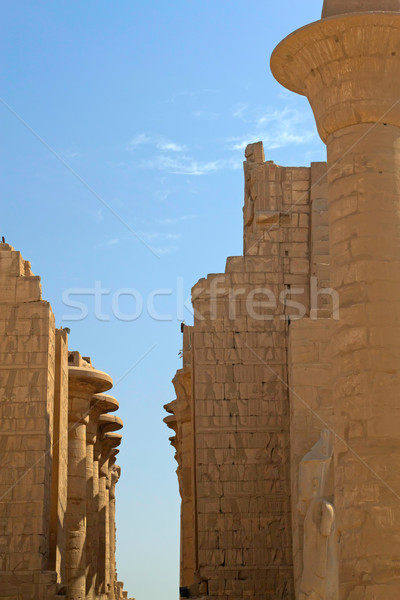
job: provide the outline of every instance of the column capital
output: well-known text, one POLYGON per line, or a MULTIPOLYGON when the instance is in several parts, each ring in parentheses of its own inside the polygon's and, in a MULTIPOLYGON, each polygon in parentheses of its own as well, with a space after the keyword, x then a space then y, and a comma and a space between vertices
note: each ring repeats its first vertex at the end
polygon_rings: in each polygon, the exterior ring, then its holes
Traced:
POLYGON ((89 420, 89 413, 90 403, 94 394, 108 390, 112 387, 112 379, 107 373, 94 369, 87 363, 83 366, 70 365, 68 368, 68 386, 69 404, 68 417, 70 422, 82 422, 87 424, 89 420))
POLYGON ((96 444, 99 422, 99 417, 104 414, 118 410, 119 406, 119 402, 112 396, 107 394, 96 394, 92 396, 90 404, 89 421, 87 429, 87 443, 92 445, 96 444))
POLYGON ((107 433, 118 431, 123 428, 123 422, 121 418, 115 415, 105 414, 99 416, 98 421, 99 434, 102 439, 107 433))
POLYGON ((312 107, 320 136, 326 144, 330 135, 344 128, 362 123, 383 123, 400 127, 400 105, 398 101, 400 94, 400 52, 398 46, 400 34, 400 13, 377 9, 373 12, 357 12, 335 15, 308 25, 292 33, 277 46, 271 57, 271 69, 274 76, 282 85, 292 91, 307 97, 312 107))
POLYGON ((108 480, 109 474, 109 470, 108 465, 112 450, 118 447, 121 443, 122 439, 122 435, 117 433, 106 433, 102 436, 101 443, 101 451, 100 468, 99 472, 101 477, 106 477, 108 480))
POLYGON ((85 397, 90 394, 90 398, 95 394, 101 393, 111 389, 113 382, 111 376, 104 372, 93 368, 68 366, 69 390, 75 395, 85 397))

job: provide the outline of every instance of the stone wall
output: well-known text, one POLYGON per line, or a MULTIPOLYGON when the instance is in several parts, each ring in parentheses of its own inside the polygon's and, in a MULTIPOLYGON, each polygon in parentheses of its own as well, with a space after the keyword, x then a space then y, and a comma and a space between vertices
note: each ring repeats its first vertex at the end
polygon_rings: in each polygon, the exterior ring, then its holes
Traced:
MULTIPOLYGON (((310 305, 311 276, 315 278, 314 287, 328 284, 329 274, 325 163, 314 163, 311 168, 284 168, 264 159, 263 144, 257 143, 246 148, 244 223, 244 256, 228 258, 225 273, 209 275, 193 287, 192 296, 195 318, 190 340, 193 418, 196 563, 190 586, 186 575, 183 593, 204 594, 209 598, 248 598, 263 600, 294 597, 294 577, 292 543, 290 412, 288 384, 288 340, 291 326, 313 311, 329 311, 329 296, 317 294, 314 307, 310 305)), ((175 409, 174 427, 179 430, 182 419, 175 409)), ((182 539, 184 556, 186 541, 182 539)))
POLYGON ((112 600, 128 597, 117 580, 115 564, 115 487, 121 470, 114 464, 122 436, 114 432, 122 427, 122 421, 117 417, 106 414, 118 408, 118 403, 113 397, 103 393, 113 385, 110 376, 94 368, 89 358, 82 358, 78 352, 69 352, 67 330, 55 330, 54 317, 49 303, 42 300, 40 278, 33 275, 29 264, 9 245, 1 242, 0 249, 0 496, 0 597, 9 600, 98 600, 112 600))
POLYGON ((0 509, 1 531, 0 542, 1 572, 13 572, 17 571, 40 572, 45 569, 49 558, 49 525, 53 432, 55 352, 55 337, 54 318, 49 304, 41 299, 40 279, 32 275, 29 264, 9 246, 2 244, 0 248, 0 268, 1 294, 0 305, 1 347, 0 382, 0 448, 1 460, 0 509))
POLYGON ((275 48, 270 62, 273 75, 286 88, 309 99, 321 139, 327 144, 327 164, 312 164, 310 169, 283 168, 265 160, 261 144, 249 145, 245 154, 244 257, 228 259, 224 275, 209 275, 193 288, 194 323, 192 354, 194 453, 198 591, 202 598, 298 599, 313 598, 340 600, 398 600, 400 592, 399 480, 397 466, 400 458, 398 392, 400 385, 400 214, 399 210, 400 118, 400 0, 325 0, 321 19, 290 34, 275 48), (271 309, 272 319, 258 319, 243 297, 265 301, 257 310, 271 309), (291 302, 275 301, 281 294, 291 302))

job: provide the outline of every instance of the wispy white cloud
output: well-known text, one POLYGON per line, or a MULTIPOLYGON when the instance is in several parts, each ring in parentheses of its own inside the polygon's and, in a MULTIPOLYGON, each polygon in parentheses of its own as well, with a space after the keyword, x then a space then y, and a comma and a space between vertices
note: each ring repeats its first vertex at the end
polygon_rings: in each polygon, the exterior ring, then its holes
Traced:
POLYGON ((166 189, 158 189, 160 190, 156 190, 155 195, 157 199, 163 202, 166 201, 171 194, 172 193, 170 190, 166 189))
POLYGON ((165 255, 173 253, 178 251, 179 249, 178 247, 174 246, 170 246, 152 247, 152 248, 156 254, 161 255, 165 255))
POLYGON ((265 131, 249 135, 243 138, 230 138, 233 143, 232 148, 234 150, 244 150, 248 144, 254 143, 258 141, 263 141, 264 148, 269 150, 281 148, 293 144, 303 144, 313 140, 317 136, 312 132, 304 132, 303 134, 297 135, 284 131, 278 133, 280 134, 271 134, 265 131))
POLYGON ((173 142, 164 141, 160 141, 160 142, 156 144, 156 146, 159 150, 164 151, 178 152, 182 152, 186 150, 186 146, 184 145, 179 145, 173 142))
POLYGON ((171 98, 171 101, 174 105, 178 99, 183 97, 184 98, 196 98, 194 97, 210 94, 216 94, 220 92, 217 89, 205 88, 204 89, 191 91, 189 90, 185 90, 178 92, 174 93, 171 98))
POLYGON ((138 146, 151 143, 152 141, 152 137, 145 133, 140 133, 133 137, 128 143, 128 147, 129 149, 138 146))
POLYGON ((271 150, 293 145, 305 144, 312 141, 318 137, 313 122, 307 123, 303 112, 296 108, 286 106, 279 110, 272 109, 260 114, 253 114, 252 118, 247 120, 253 124, 251 130, 245 134, 241 136, 232 137, 227 140, 228 146, 231 150, 244 150, 248 144, 259 141, 263 141, 265 149, 271 150))
POLYGON ((139 133, 130 140, 127 145, 127 149, 131 150, 137 147, 145 145, 149 145, 153 146, 162 152, 182 152, 187 149, 185 145, 179 144, 176 143, 167 139, 162 136, 155 134, 143 133, 139 133))
POLYGON ((182 238, 182 234, 178 233, 171 232, 151 231, 141 231, 140 236, 145 240, 155 253, 162 255, 170 254, 179 250, 178 246, 174 242, 182 238))
POLYGON ((198 218, 198 216, 196 215, 181 215, 177 217, 168 218, 160 220, 157 222, 161 225, 169 225, 178 224, 188 220, 192 220, 198 218))
POLYGON ((207 110, 196 110, 192 112, 192 116, 197 119, 210 120, 214 120, 218 118, 219 118, 219 114, 216 112, 211 111, 207 110))
POLYGON ((150 242, 156 240, 176 240, 181 238, 183 234, 177 233, 169 233, 154 231, 144 231, 140 232, 140 234, 143 238, 150 242))
POLYGON ((240 169, 242 166, 242 161, 232 157, 205 162, 199 161, 190 156, 182 156, 178 158, 164 155, 160 155, 154 159, 147 161, 142 161, 139 166, 142 168, 148 168, 155 169, 176 175, 195 176, 201 176, 225 170, 240 169))
POLYGON ((122 246, 131 240, 132 240, 132 236, 127 236, 121 235, 123 236, 112 238, 98 240, 100 241, 95 245, 95 249, 108 249, 110 250, 122 246))
MULTIPOLYGON (((242 157, 237 155, 237 151, 243 151, 248 144, 263 140, 265 150, 279 149, 291 145, 306 144, 317 138, 314 123, 301 109, 292 107, 288 101, 282 103, 282 109, 270 109, 262 111, 254 109, 246 102, 239 103, 230 112, 232 118, 241 121, 241 125, 235 129, 244 132, 240 135, 220 140, 209 140, 218 151, 217 157, 210 160, 202 160, 189 151, 187 146, 165 138, 160 135, 143 132, 132 138, 128 145, 128 149, 133 149, 145 145, 149 146, 149 151, 142 155, 135 164, 135 168, 149 169, 169 175, 196 177, 227 171, 242 169, 242 157)), ((169 192, 160 197, 164 199, 168 198, 169 192)), ((201 115, 201 110, 194 114, 201 115)))
POLYGON ((75 158, 83 158, 84 154, 75 150, 69 148, 58 152, 57 153, 62 159, 66 161, 71 160, 75 158))

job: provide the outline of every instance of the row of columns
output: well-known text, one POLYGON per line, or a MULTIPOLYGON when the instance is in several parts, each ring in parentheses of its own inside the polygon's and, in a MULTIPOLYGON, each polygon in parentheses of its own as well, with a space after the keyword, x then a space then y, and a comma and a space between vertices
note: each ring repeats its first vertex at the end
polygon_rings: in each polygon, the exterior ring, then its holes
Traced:
POLYGON ((112 379, 108 374, 85 366, 69 366, 69 395, 68 478, 66 522, 67 539, 66 544, 66 572, 68 595, 68 600, 114 600, 116 583, 115 554, 115 487, 120 475, 120 468, 115 464, 122 435, 115 433, 123 427, 122 419, 109 413, 116 411, 119 405, 117 400, 104 392, 112 388, 112 379))

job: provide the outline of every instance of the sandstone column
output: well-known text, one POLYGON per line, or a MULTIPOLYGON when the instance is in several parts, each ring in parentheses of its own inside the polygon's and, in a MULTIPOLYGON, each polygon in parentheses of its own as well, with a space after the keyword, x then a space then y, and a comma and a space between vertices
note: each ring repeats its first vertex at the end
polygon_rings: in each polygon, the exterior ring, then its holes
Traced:
POLYGON ((89 422, 87 428, 87 457, 86 466, 87 500, 86 504, 87 512, 87 531, 86 554, 86 592, 88 600, 94 600, 95 596, 95 577, 97 570, 97 565, 98 549, 95 544, 97 529, 98 479, 98 463, 95 459, 95 447, 97 439, 98 425, 98 420, 101 414, 116 411, 119 406, 118 401, 110 395, 104 394, 97 394, 92 397, 89 416, 89 422))
POLYGON ((115 600, 116 596, 115 594, 116 574, 116 560, 115 556, 116 550, 116 502, 115 491, 116 485, 120 477, 121 470, 120 467, 115 465, 116 456, 113 456, 109 462, 113 464, 109 470, 110 474, 109 508, 109 523, 110 555, 110 570, 109 568, 110 576, 110 587, 109 600, 115 600))
POLYGON ((100 578, 99 571, 100 567, 99 562, 99 552, 100 534, 99 530, 100 526, 100 470, 101 448, 101 443, 99 439, 99 434, 97 434, 96 441, 93 449, 94 451, 93 476, 93 499, 94 519, 93 542, 93 547, 94 563, 93 567, 94 573, 93 578, 94 596, 95 598, 100 585, 100 578))
POLYGON ((66 330, 56 330, 55 345, 55 372, 53 434, 54 438, 51 486, 50 535, 50 552, 48 569, 57 572, 60 582, 65 582, 65 544, 66 540, 65 521, 65 514, 67 505, 68 457, 68 339, 66 330))
POLYGON ((99 465, 99 473, 98 534, 99 538, 98 557, 97 588, 97 594, 108 594, 109 578, 109 473, 109 460, 112 449, 117 447, 121 442, 122 436, 118 434, 109 432, 121 429, 123 425, 122 420, 117 417, 109 415, 103 415, 99 417, 99 430, 101 449, 101 453, 99 465))
POLYGON ((325 0, 322 20, 301 29, 284 40, 274 52, 271 62, 272 71, 279 82, 294 92, 307 96, 313 109, 320 135, 328 147, 329 215, 332 287, 340 293, 340 315, 333 338, 333 361, 335 422, 335 501, 340 539, 340 600, 396 600, 400 594, 400 537, 398 533, 400 518, 400 477, 397 470, 400 459, 400 406, 398 398, 400 386, 400 32, 400 11, 399 0, 325 0))
POLYGON ((69 409, 68 413, 69 423, 68 452, 68 484, 66 522, 67 535, 66 552, 66 571, 68 586, 68 600, 86 600, 86 560, 85 553, 86 531, 86 428, 89 418, 90 404, 94 393, 106 391, 112 387, 112 378, 105 373, 91 368, 89 364, 72 354, 73 365, 69 367, 69 409), (76 363, 85 364, 85 366, 75 366, 76 363))

